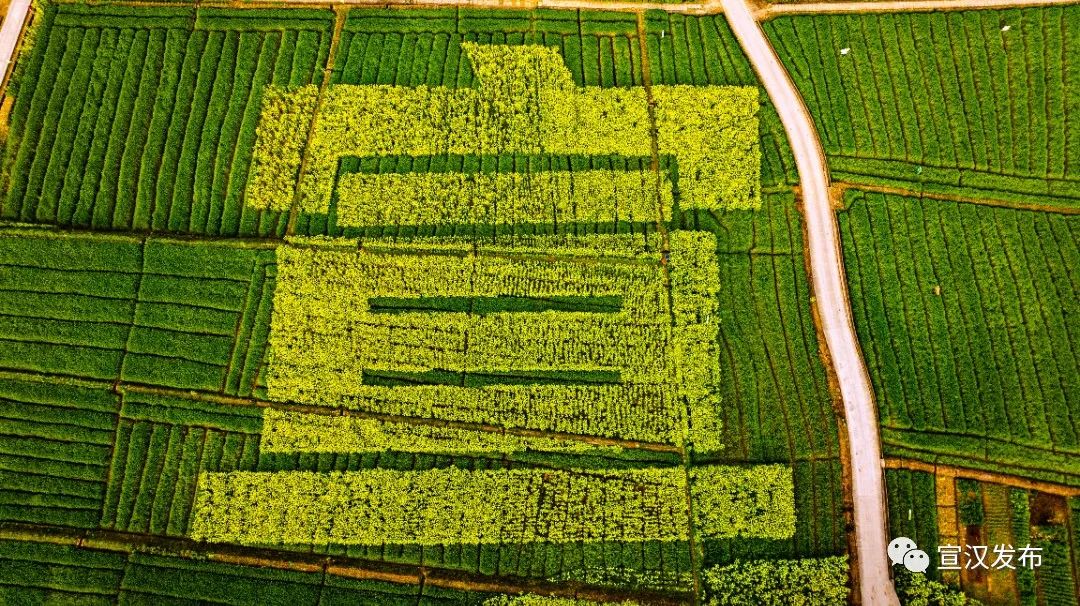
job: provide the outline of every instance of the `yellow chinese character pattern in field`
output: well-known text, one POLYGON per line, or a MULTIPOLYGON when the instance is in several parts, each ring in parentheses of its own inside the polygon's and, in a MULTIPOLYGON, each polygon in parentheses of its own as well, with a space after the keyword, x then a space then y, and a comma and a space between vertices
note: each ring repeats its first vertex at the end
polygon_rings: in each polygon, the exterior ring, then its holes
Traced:
POLYGON ((492 223, 613 220, 653 221, 670 216, 674 185, 669 173, 661 174, 634 161, 652 158, 654 136, 657 153, 675 163, 682 208, 752 208, 760 205, 760 150, 758 146, 758 91, 755 87, 655 86, 650 89, 655 110, 650 118, 648 94, 644 88, 575 87, 557 49, 538 46, 479 45, 467 42, 462 45, 479 80, 478 88, 410 87, 379 85, 332 85, 321 94, 313 85, 293 91, 273 90, 267 94, 259 127, 247 200, 254 208, 290 209, 298 196, 301 210, 324 214, 329 208, 342 158, 424 158, 461 157, 522 160, 523 168, 472 169, 464 178, 459 171, 358 174, 341 174, 338 204, 340 225, 405 224, 481 221, 492 223), (571 171, 534 167, 531 160, 567 156, 631 159, 629 172, 594 167, 571 171), (462 180, 459 194, 439 199, 439 186, 462 180), (300 175, 305 147, 308 163, 300 175), (437 211, 423 203, 438 200, 437 211))
POLYGON ((271 399, 350 408, 369 412, 681 445, 691 442, 701 451, 718 450, 715 390, 717 359, 715 352, 717 275, 712 240, 678 232, 672 237, 685 251, 672 255, 671 272, 687 271, 670 295, 659 253, 605 260, 601 248, 591 256, 553 257, 550 249, 516 248, 488 254, 450 247, 425 249, 421 244, 356 246, 307 244, 280 247, 272 329, 268 388, 271 399), (619 302, 607 311, 399 311, 388 314, 371 308, 372 300, 470 300, 545 302, 562 297, 619 302), (444 384, 389 387, 365 380, 373 371, 475 373, 502 373, 572 379, 556 386, 526 379, 472 387, 444 384), (695 366, 680 369, 680 359, 695 366))

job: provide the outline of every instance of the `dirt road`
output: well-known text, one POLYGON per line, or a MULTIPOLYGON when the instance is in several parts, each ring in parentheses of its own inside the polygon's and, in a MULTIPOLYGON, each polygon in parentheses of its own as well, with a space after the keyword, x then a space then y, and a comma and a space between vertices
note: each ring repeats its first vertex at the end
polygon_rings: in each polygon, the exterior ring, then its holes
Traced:
POLYGON ((12 62, 15 49, 24 23, 29 13, 31 0, 11 0, 0 28, 0 78, 6 83, 8 69, 12 62))
POLYGON ((770 45, 745 0, 720 0, 732 28, 778 111, 793 150, 802 189, 814 294, 826 341, 840 385, 849 436, 861 598, 864 606, 893 606, 899 603, 891 581, 886 549, 886 516, 882 461, 873 393, 854 332, 840 251, 838 228, 828 193, 829 180, 822 149, 811 119, 799 94, 782 64, 770 45))

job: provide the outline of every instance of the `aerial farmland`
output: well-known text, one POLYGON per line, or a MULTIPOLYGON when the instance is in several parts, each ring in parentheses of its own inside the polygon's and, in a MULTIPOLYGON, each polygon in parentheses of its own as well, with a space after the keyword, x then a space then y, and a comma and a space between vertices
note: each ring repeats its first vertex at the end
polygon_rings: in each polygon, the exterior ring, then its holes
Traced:
POLYGON ((0 105, 0 604, 138 604, 519 606, 966 604, 1080 605, 1080 29, 1080 5, 1052 0, 863 2, 533 0, 284 2, 13 0, 0 29, 0 59, 7 60, 0 105))

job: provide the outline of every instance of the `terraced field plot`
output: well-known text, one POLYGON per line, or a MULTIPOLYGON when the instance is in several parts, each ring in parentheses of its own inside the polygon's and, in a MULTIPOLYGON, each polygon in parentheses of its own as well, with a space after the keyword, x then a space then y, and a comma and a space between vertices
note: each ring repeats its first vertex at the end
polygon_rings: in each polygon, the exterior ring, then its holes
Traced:
POLYGON ((102 573, 93 588, 19 576, 11 586, 116 599, 208 598, 226 577, 255 602, 480 603, 491 595, 440 587, 584 588, 604 600, 636 595, 683 602, 705 579, 703 569, 759 558, 779 574, 808 574, 844 594, 845 552, 836 428, 810 319, 797 216, 791 195, 771 192, 794 172, 775 115, 763 99, 722 18, 549 11, 332 11, 62 5, 48 8, 40 45, 20 62, 5 168, 4 218, 134 235, 11 229, 0 235, 0 290, 10 355, 3 356, 3 530, 12 542, 6 561, 76 565, 85 549, 45 548, 39 541, 104 529, 109 557, 85 565, 102 573), (334 126, 331 101, 372 111, 363 96, 386 90, 407 99, 464 98, 486 103, 522 89, 537 103, 461 114, 495 121, 463 145, 366 147, 348 138, 349 112, 323 148, 296 135, 334 126), (260 149, 276 107, 303 126, 284 130, 289 190, 273 204, 257 200, 260 149), (561 125, 586 142, 575 148, 523 146, 521 134, 548 129, 542 99, 566 95, 586 121, 561 125), (422 213, 448 187, 458 189, 457 214, 422 213), (416 586, 348 580, 357 571, 379 570, 416 586), (697 116, 698 125, 676 136, 674 115, 697 116), (217 563, 142 553, 151 545, 163 554, 203 554, 217 563), (316 566, 277 573, 237 564, 316 566), (537 78, 517 57, 542 57, 537 78), (188 239, 149 232, 245 237, 188 239), (115 52, 144 43, 159 54, 115 52), (487 140, 494 123, 514 136, 487 140), (412 200, 412 207, 385 205, 387 197, 412 200), (476 520, 447 517, 455 505, 476 520), (590 118, 591 101, 610 115, 590 118), (381 506, 366 501, 383 486, 381 506), (700 161, 728 157, 720 169, 700 161))

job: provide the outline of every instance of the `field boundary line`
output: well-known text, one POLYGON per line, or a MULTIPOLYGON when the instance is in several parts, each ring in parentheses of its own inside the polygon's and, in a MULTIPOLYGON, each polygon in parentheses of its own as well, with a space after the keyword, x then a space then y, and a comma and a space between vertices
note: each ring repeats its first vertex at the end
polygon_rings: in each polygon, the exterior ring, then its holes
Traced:
POLYGON ((572 581, 556 582, 521 577, 486 575, 480 573, 338 556, 325 556, 298 551, 277 550, 226 544, 208 544, 181 537, 169 537, 120 531, 75 529, 41 524, 3 523, 0 527, 0 540, 9 540, 64 545, 83 549, 109 551, 129 554, 149 550, 153 553, 188 560, 200 557, 206 560, 247 566, 307 572, 325 571, 329 575, 358 579, 383 581, 400 584, 419 584, 421 576, 428 585, 450 589, 515 594, 528 593, 614 602, 633 600, 640 603, 668 606, 686 604, 691 597, 685 593, 618 589, 572 581))
MULTIPOLYGON (((269 0, 257 0, 250 2, 233 0, 207 3, 198 1, 197 8, 236 8, 249 9, 293 7, 302 8, 328 8, 332 7, 390 9, 460 8, 502 10, 525 10, 548 9, 573 11, 582 10, 634 13, 651 10, 659 10, 669 13, 698 15, 719 14, 723 10, 716 0, 706 0, 698 2, 657 2, 626 0, 283 0, 276 2, 269 0)), ((170 2, 166 0, 123 0, 109 4, 127 6, 182 7, 195 5, 191 3, 170 2)), ((83 4, 82 0, 57 0, 56 4, 83 4)))
POLYGON ((1080 215, 1080 206, 1075 207, 1041 204, 1026 204, 989 198, 983 198, 942 193, 938 193, 900 187, 863 183, 851 181, 834 181, 832 185, 837 194, 838 210, 847 210, 843 202, 843 194, 850 190, 855 190, 874 193, 890 194, 916 198, 955 202, 1026 211, 1032 211, 1070 215, 1080 215))
POLYGON ((756 15, 760 21, 784 15, 833 14, 901 13, 949 11, 985 10, 1055 6, 1063 6, 1080 4, 1079 0, 902 0, 858 1, 849 1, 769 4, 757 10, 756 15))
POLYGON ((315 405, 280 402, 201 391, 178 389, 131 382, 89 379, 72 375, 4 369, 0 371, 0 379, 27 381, 51 384, 68 384, 114 392, 120 395, 135 394, 152 395, 246 408, 273 409, 291 412, 329 416, 339 416, 380 420, 405 424, 453 428, 499 434, 541 438, 562 439, 600 446, 615 446, 633 450, 678 454, 682 451, 679 446, 670 444, 629 440, 617 438, 520 428, 507 428, 491 425, 466 422, 395 415, 315 405))
MULTIPOLYGON (((643 11, 659 10, 667 13, 693 15, 713 15, 725 12, 720 0, 705 0, 697 2, 657 2, 626 0, 283 0, 279 2, 257 0, 252 2, 197 2, 192 4, 198 8, 282 8, 282 4, 300 8, 320 8, 345 7, 395 9, 438 8, 459 8, 505 10, 534 10, 539 9, 600 11, 637 13, 643 11)), ((781 15, 875 13, 895 13, 1000 9, 1076 5, 1080 0, 911 0, 845 1, 773 4, 763 0, 755 8, 755 15, 762 21, 781 15)), ((175 7, 193 5, 161 0, 127 0, 110 4, 134 6, 175 7)), ((80 0, 59 0, 57 4, 77 4, 80 0)))
POLYGON ((926 462, 908 458, 899 458, 891 457, 884 460, 886 469, 920 471, 935 474, 941 474, 991 483, 1032 490, 1067 497, 1080 497, 1080 488, 1041 480, 1034 480, 1011 474, 985 471, 976 469, 926 462))
MULTIPOLYGON (((656 228, 660 238, 661 269, 668 306, 667 319, 674 331, 677 319, 674 314, 673 291, 670 272, 670 235, 664 224, 663 207, 661 200, 659 129, 656 114, 656 100, 653 94, 653 85, 644 11, 636 11, 636 36, 641 56, 642 86, 646 96, 649 127, 650 158, 650 171, 653 179, 658 210, 656 228)), ((693 479, 690 472, 692 463, 687 449, 684 443, 677 451, 681 460, 681 465, 686 482, 684 490, 688 517, 687 537, 693 586, 692 604, 696 606, 700 603, 702 592, 701 570, 702 566, 699 549, 703 550, 696 535, 694 501, 692 489, 693 479)), ((691 412, 688 406, 683 412, 689 421, 691 412)), ((578 22, 579 35, 582 22, 579 17, 578 22)))

